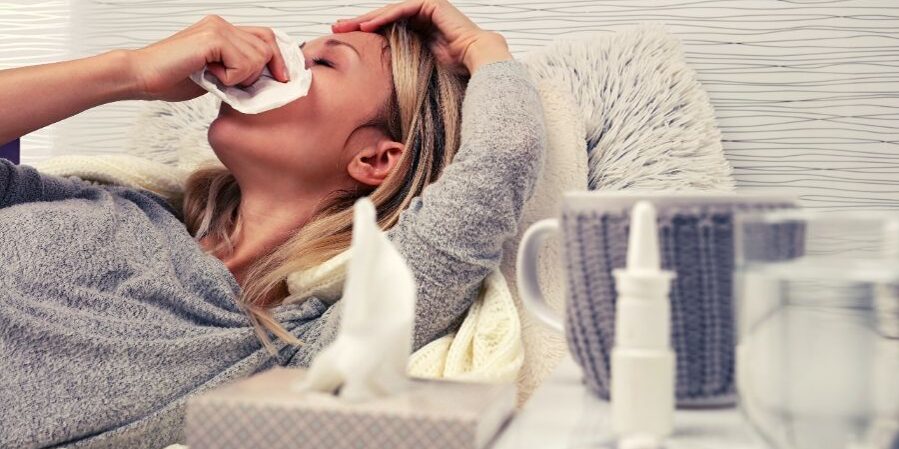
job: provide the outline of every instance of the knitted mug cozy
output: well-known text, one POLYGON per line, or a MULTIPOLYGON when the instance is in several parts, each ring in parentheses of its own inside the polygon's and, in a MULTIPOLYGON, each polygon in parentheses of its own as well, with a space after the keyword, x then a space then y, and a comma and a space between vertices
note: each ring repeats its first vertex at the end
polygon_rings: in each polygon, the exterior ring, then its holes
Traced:
MULTIPOLYGON (((782 208, 782 206, 734 203, 729 205, 713 205, 670 207, 659 206, 658 223, 662 267, 677 272, 671 288, 671 344, 676 353, 676 400, 679 407, 725 406, 735 404, 735 325, 733 295, 734 248, 733 219, 735 211, 782 208)), ((566 339, 573 356, 583 369, 587 386, 596 395, 608 401, 610 394, 610 355, 614 344, 616 292, 612 270, 626 266, 629 219, 629 211, 565 210, 562 215, 565 243, 568 298, 566 305, 566 339)))

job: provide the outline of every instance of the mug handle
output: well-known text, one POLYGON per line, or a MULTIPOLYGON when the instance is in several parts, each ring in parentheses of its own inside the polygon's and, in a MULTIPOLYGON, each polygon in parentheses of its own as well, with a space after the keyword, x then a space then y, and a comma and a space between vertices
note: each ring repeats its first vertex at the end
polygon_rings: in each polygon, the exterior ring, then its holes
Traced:
POLYGON ((520 296, 525 307, 537 318, 560 333, 564 333, 563 323, 560 317, 551 309, 540 291, 537 272, 538 255, 544 241, 553 233, 559 232, 559 221, 555 219, 544 219, 530 226, 523 236, 517 255, 517 283, 520 296))

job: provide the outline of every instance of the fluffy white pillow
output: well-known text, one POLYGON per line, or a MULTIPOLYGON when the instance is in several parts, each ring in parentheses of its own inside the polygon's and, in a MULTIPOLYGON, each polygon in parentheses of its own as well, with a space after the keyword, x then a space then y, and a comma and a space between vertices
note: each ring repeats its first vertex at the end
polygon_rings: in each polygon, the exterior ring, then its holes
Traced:
POLYGON ((129 131, 126 153, 187 170, 191 170, 201 163, 211 162, 220 163, 208 142, 207 133, 210 124, 217 116, 221 100, 214 95, 208 94, 185 102, 171 103, 160 101, 148 101, 139 114, 134 124, 129 131))
POLYGON ((731 167, 724 154, 713 108, 693 69, 687 65, 680 43, 659 24, 644 24, 619 32, 569 40, 558 40, 527 55, 524 61, 538 79, 552 79, 564 84, 576 100, 585 122, 587 147, 590 158, 590 190, 642 189, 647 190, 733 190, 734 184, 731 167))

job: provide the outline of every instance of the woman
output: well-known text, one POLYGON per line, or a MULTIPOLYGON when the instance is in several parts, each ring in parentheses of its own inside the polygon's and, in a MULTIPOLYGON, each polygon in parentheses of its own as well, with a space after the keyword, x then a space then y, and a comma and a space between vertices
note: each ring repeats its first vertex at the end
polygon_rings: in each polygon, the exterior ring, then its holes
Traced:
MULTIPOLYGON (((200 169, 190 177, 181 211, 151 192, 42 175, 29 167, 0 163, 0 400, 0 447, 104 447, 157 448, 183 440, 182 421, 187 397, 275 366, 306 366, 335 337, 342 303, 289 296, 283 283, 287 273, 317 264, 349 247, 353 201, 368 195, 376 206, 380 224, 411 266, 418 286, 413 350, 455 329, 487 274, 499 265, 503 240, 515 234, 520 213, 542 165, 546 137, 538 95, 523 66, 512 58, 502 36, 479 28, 445 0, 407 0, 332 25, 334 34, 305 42, 303 49, 314 78, 309 94, 276 110, 244 116, 224 104, 209 130, 209 142, 226 169, 200 169)), ((139 50, 117 50, 88 58, 0 72, 0 112, 0 141, 5 141, 103 103, 126 99, 182 101, 204 94, 187 76, 205 65, 227 85, 251 85, 266 66, 284 82, 283 60, 268 28, 236 27, 213 15, 164 40, 139 50)))

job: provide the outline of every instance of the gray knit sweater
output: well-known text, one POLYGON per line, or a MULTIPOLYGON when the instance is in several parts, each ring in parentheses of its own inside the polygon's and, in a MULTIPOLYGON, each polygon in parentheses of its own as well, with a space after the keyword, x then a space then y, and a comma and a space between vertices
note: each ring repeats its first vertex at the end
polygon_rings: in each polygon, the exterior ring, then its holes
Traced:
MULTIPOLYGON (((0 159, 0 448, 66 447, 160 448, 184 440, 182 425, 187 397, 275 366, 308 366, 317 353, 335 339, 342 301, 330 305, 314 297, 300 304, 274 308, 275 317, 293 334, 308 344, 297 348, 278 343, 279 357, 271 357, 257 339, 248 319, 235 302, 241 288, 221 260, 204 253, 163 198, 146 191, 118 186, 98 186, 73 178, 53 177, 0 159)), ((483 66, 471 77, 463 104, 461 147, 453 163, 410 206, 387 234, 407 260, 419 285, 413 344, 414 350, 458 327, 483 278, 500 263, 502 242, 516 233, 523 203, 529 198, 543 161, 546 143, 542 107, 531 77, 519 61, 499 61, 483 66)))

